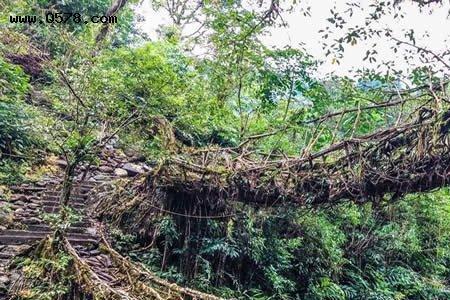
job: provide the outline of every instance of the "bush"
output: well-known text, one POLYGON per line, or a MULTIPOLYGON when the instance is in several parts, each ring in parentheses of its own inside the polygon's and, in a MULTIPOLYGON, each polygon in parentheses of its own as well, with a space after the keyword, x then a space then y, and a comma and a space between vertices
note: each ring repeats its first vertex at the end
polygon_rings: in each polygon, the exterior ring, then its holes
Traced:
POLYGON ((24 100, 29 88, 28 78, 20 68, 10 64, 0 57, 0 183, 10 183, 19 180, 26 168, 27 163, 31 161, 30 156, 32 157, 36 149, 44 147, 33 127, 33 115, 24 100))

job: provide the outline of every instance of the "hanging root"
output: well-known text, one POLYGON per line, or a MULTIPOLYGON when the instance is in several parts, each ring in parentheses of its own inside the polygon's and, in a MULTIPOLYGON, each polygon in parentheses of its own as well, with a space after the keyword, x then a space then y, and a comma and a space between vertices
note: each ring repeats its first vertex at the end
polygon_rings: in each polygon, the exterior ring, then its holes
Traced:
POLYGON ((154 208, 162 206, 159 197, 163 200, 164 196, 156 194, 152 201, 148 201, 145 182, 145 178, 141 177, 132 181, 118 181, 107 191, 100 194, 96 194, 97 197, 91 211, 98 219, 107 219, 110 224, 117 227, 128 226, 127 231, 137 233, 142 237, 149 237, 154 235, 156 227, 152 224, 161 216, 161 211, 154 208))

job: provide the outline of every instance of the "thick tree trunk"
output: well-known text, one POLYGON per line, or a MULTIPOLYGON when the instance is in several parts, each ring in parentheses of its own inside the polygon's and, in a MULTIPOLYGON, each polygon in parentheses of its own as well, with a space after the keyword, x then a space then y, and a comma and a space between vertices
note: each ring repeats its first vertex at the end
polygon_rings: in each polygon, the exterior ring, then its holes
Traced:
POLYGON ((72 189, 74 174, 75 176, 75 170, 77 166, 77 163, 73 162, 75 163, 68 163, 67 168, 66 166, 64 177, 60 199, 60 202, 61 206, 68 206, 72 189))
MULTIPOLYGON (((127 0, 117 0, 112 3, 112 4, 108 10, 105 15, 108 17, 112 16, 116 14, 124 7, 127 2, 127 0)), ((105 23, 102 27, 99 33, 96 38, 96 42, 97 44, 101 42, 106 36, 108 32, 109 28, 109 24, 105 23)))

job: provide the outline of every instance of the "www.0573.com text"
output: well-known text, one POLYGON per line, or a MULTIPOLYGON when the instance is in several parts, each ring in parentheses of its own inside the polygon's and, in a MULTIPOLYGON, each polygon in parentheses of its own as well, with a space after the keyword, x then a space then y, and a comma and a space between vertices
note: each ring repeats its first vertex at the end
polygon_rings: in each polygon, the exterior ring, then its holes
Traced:
POLYGON ((71 22, 76 23, 85 23, 83 24, 91 23, 114 24, 118 22, 117 16, 84 16, 79 13, 66 13, 68 12, 54 13, 50 12, 46 13, 44 17, 40 16, 32 15, 20 15, 10 16, 10 23, 17 23, 40 24, 47 23, 51 24, 55 23, 58 24, 62 24, 71 22))

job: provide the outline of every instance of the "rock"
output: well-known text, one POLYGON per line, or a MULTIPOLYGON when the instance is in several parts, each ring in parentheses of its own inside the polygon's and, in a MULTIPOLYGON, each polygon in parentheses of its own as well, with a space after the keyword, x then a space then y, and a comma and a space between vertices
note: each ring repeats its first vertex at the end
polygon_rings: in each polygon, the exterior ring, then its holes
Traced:
POLYGON ((147 172, 151 171, 152 169, 152 168, 145 164, 142 164, 142 168, 147 172))
POLYGON ((125 170, 121 168, 116 168, 114 171, 114 173, 115 175, 120 177, 124 177, 128 175, 128 172, 125 170))
POLYGON ((67 162, 65 160, 59 159, 55 161, 56 164, 61 167, 65 167, 67 166, 67 162))
POLYGON ((101 254, 101 252, 97 249, 95 249, 91 251, 90 250, 89 255, 94 256, 101 254))
POLYGON ((139 174, 141 174, 145 172, 143 168, 140 166, 136 164, 130 163, 125 163, 122 167, 122 169, 126 170, 130 176, 135 176, 139 174))
POLYGON ((37 224, 41 223, 41 220, 39 218, 35 217, 32 217, 28 219, 28 223, 31 224, 37 224))
POLYGON ((21 278, 21 276, 19 272, 12 272, 10 275, 10 281, 13 282, 19 282, 19 281, 21 278))
POLYGON ((117 167, 118 165, 117 161, 111 158, 109 158, 107 162, 108 165, 113 167, 117 167))
POLYGON ((114 171, 112 167, 108 166, 104 165, 106 166, 100 166, 99 169, 101 172, 109 173, 112 173, 114 171))
POLYGON ((26 195, 20 194, 15 194, 17 195, 13 195, 10 200, 12 202, 21 201, 21 203, 24 203, 22 202, 27 201, 28 197, 26 195))
POLYGON ((112 160, 116 166, 121 165, 125 162, 120 159, 115 158, 113 159, 112 160))
POLYGON ((131 157, 129 161, 132 163, 137 162, 144 162, 146 161, 146 157, 143 155, 136 155, 132 157, 132 159, 131 157))
POLYGON ((127 156, 122 150, 118 149, 116 152, 116 157, 120 159, 123 159, 127 157, 127 156))
POLYGON ((1 277, 0 275, 0 291, 6 291, 8 290, 8 286, 10 282, 9 276, 8 278, 6 275, 2 275, 1 277))
POLYGON ((80 174, 75 177, 77 179, 75 180, 80 180, 81 181, 83 177, 83 174, 80 174))
POLYGON ((110 178, 111 177, 107 176, 101 174, 97 174, 99 175, 95 175, 94 178, 93 176, 94 180, 99 181, 106 181, 110 179, 110 178))
POLYGON ((95 235, 97 231, 96 230, 95 228, 89 227, 87 228, 85 228, 85 232, 91 234, 91 235, 95 235))
POLYGON ((139 156, 139 153, 136 151, 132 149, 126 149, 122 152, 126 155, 124 156, 131 157, 139 156))
POLYGON ((25 245, 14 245, 10 246, 13 251, 15 251, 17 253, 23 253, 25 251, 29 250, 32 246, 24 244, 25 245))

